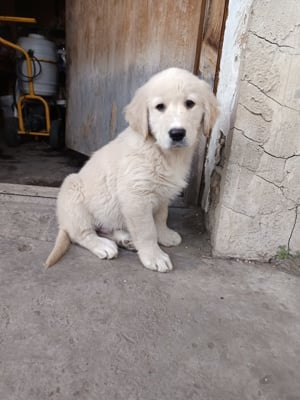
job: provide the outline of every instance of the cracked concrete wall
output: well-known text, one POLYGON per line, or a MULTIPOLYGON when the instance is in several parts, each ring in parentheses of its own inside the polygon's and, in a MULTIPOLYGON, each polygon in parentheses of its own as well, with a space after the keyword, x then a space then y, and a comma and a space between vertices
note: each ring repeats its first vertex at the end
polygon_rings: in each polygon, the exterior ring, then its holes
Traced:
POLYGON ((255 0, 252 5, 240 78, 235 121, 227 141, 226 158, 221 174, 221 180, 218 200, 210 215, 210 224, 212 231, 213 254, 220 256, 237 257, 251 259, 268 259, 277 254, 279 246, 286 246, 292 254, 300 250, 300 27, 300 13, 299 0, 287 0, 284 4, 279 0, 255 0))

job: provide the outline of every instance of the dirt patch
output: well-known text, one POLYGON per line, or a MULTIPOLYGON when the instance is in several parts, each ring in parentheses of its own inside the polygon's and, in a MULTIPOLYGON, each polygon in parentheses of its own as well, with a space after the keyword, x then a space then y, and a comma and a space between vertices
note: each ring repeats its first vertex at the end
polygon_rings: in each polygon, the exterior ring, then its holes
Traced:
POLYGON ((292 257, 284 260, 280 260, 276 259, 272 261, 273 266, 277 269, 292 275, 300 276, 300 257, 292 257))

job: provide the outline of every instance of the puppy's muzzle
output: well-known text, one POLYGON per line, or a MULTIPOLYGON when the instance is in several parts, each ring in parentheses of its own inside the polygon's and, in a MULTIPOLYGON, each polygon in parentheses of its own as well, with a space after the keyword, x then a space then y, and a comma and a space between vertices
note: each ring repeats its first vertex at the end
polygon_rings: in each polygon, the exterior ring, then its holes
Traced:
POLYGON ((186 134, 186 130, 182 128, 173 128, 168 131, 169 135, 173 142, 181 142, 184 138, 186 134))

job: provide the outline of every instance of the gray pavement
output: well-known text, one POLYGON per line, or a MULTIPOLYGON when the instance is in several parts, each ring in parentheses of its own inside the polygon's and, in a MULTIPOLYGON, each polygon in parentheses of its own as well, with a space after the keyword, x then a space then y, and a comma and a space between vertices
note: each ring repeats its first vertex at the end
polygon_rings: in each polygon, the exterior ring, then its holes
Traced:
POLYGON ((57 265, 45 271, 43 263, 52 246, 55 235, 55 201, 56 189, 0 184, 0 400, 78 399, 83 400, 255 400, 300 400, 300 277, 280 270, 272 264, 261 264, 211 258, 208 239, 204 232, 201 217, 196 210, 171 209, 171 225, 183 234, 183 242, 179 247, 167 250, 171 256, 176 269, 171 273, 161 274, 146 270, 139 263, 136 254, 121 250, 118 259, 109 261, 100 260, 82 248, 74 246, 57 265))

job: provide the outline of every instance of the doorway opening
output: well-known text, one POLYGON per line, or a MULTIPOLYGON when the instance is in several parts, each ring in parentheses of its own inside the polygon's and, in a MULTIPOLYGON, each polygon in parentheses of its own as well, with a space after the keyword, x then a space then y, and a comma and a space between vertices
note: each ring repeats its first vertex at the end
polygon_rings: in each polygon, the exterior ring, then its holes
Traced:
POLYGON ((0 16, 14 17, 13 21, 3 19, 0 23, 0 35, 4 40, 27 50, 26 46, 32 46, 39 55, 32 63, 32 77, 28 75, 25 65, 24 57, 12 47, 0 43, 0 183, 8 183, 58 187, 67 174, 78 171, 88 157, 76 152, 66 149, 64 144, 66 104, 65 87, 65 0, 48 0, 44 3, 37 0, 17 0, 9 2, 2 2, 0 6, 0 16), (45 110, 41 101, 31 100, 22 103, 22 122, 24 126, 24 132, 33 134, 18 134, 20 127, 17 111, 18 101, 23 92, 28 93, 31 78, 40 74, 38 93, 47 103, 51 120, 52 133, 56 130, 54 136, 47 135, 45 110), (43 70, 43 81, 40 77, 43 70))

